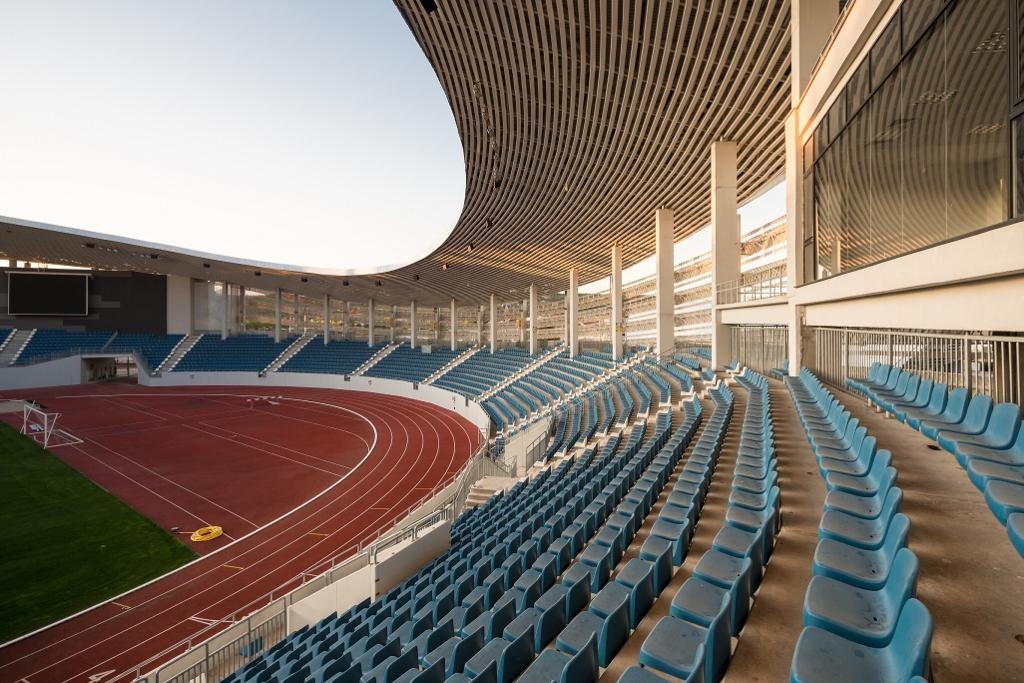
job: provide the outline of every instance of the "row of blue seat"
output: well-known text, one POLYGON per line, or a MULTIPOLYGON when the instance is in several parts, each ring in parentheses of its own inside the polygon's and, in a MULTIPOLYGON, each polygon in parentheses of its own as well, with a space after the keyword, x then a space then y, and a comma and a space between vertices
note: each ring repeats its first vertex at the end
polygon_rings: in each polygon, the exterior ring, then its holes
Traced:
POLYGON ((365 372, 365 376, 401 380, 411 382, 421 382, 454 359, 466 349, 452 349, 445 347, 431 347, 430 352, 425 352, 420 348, 411 346, 406 343, 402 343, 372 366, 365 372))
POLYGON ((284 338, 279 342, 275 342, 273 337, 263 334, 247 333, 221 339, 219 335, 203 335, 179 361, 173 370, 179 372, 202 371, 233 371, 256 372, 262 371, 298 338, 294 336, 284 338))
POLYGON ((983 492, 990 508, 1007 532, 1016 549, 1024 556, 1024 432, 1022 428, 1020 405, 1006 402, 995 405, 991 397, 979 394, 969 397, 969 392, 963 388, 948 389, 946 385, 897 367, 875 363, 864 380, 850 379, 847 383, 849 387, 863 394, 878 407, 937 442, 940 447, 953 454, 974 485, 983 492))
MULTIPOLYGON (((672 599, 669 616, 660 619, 640 648, 640 664, 675 678, 716 682, 724 677, 731 655, 731 638, 739 634, 748 614, 751 598, 758 588, 781 526, 781 504, 775 460, 774 437, 766 380, 749 370, 736 378, 750 396, 745 410, 724 525, 717 533, 709 550, 702 555, 693 572, 672 599)), ((706 482, 714 468, 714 461, 696 449, 689 461, 700 465, 690 470, 706 482)), ((662 512, 672 515, 678 484, 662 512)), ((702 495, 699 489, 683 488, 683 496, 702 495)), ((633 672, 630 677, 640 682, 639 672, 633 672)))
POLYGON ((804 627, 794 651, 791 673, 792 683, 881 681, 904 682, 928 674, 928 658, 933 626, 929 612, 915 596, 918 568, 917 556, 905 546, 911 522, 899 509, 903 491, 895 485, 899 473, 891 465, 890 452, 877 449, 875 440, 813 374, 803 368, 798 378, 787 378, 786 382, 827 489, 814 560, 813 576, 804 598, 804 627))
POLYGON ((139 355, 150 371, 156 370, 171 353, 177 344, 185 337, 181 334, 155 335, 140 333, 120 333, 104 348, 104 352, 115 353, 135 353, 139 355))
POLYGON ((440 680, 446 677, 492 673, 507 681, 520 656, 532 659, 536 646, 534 634, 557 622, 558 606, 577 605, 586 581, 578 586, 564 580, 556 586, 552 582, 581 548, 588 532, 595 533, 599 512, 608 504, 607 495, 617 491, 636 474, 635 467, 669 439, 670 420, 660 420, 657 432, 641 450, 644 427, 636 424, 621 455, 605 452, 602 459, 589 463, 594 449, 588 449, 579 461, 565 460, 555 471, 514 487, 507 496, 494 496, 484 508, 464 512, 452 527, 452 550, 381 600, 338 618, 330 629, 342 628, 334 643, 345 637, 344 647, 324 648, 309 644, 328 627, 322 623, 278 647, 272 658, 291 657, 287 670, 276 669, 264 679, 259 678, 269 667, 266 656, 236 675, 237 680, 284 680, 299 673, 311 680, 440 680), (550 611, 521 615, 543 596, 548 596, 550 611), (526 631, 509 640, 504 636, 517 618, 526 631), (326 654, 327 649, 336 656, 326 677, 323 659, 313 660, 326 654), (507 640, 508 644, 490 644, 496 639, 507 640))

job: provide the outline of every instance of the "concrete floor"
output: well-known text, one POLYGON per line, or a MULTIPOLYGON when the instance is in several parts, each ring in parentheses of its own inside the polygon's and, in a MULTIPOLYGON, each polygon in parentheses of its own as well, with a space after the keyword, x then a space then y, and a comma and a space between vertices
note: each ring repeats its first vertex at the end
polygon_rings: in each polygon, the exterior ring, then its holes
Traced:
POLYGON ((971 681, 1001 682, 1024 681, 1024 561, 1009 542, 1006 531, 989 509, 980 490, 976 489, 951 453, 929 449, 933 442, 904 424, 874 412, 860 396, 836 392, 850 411, 878 440, 878 447, 890 450, 904 496, 901 510, 911 518, 910 546, 921 562, 916 596, 927 606, 936 624, 931 649, 932 683, 971 681))
MULTIPOLYGON (((787 388, 781 382, 769 380, 771 406, 775 430, 783 524, 772 555, 724 680, 731 682, 779 682, 788 680, 793 651, 802 628, 802 605, 807 586, 811 578, 812 564, 825 491, 813 454, 804 434, 787 388)), ((736 395, 745 394, 742 389, 736 389, 736 395)))

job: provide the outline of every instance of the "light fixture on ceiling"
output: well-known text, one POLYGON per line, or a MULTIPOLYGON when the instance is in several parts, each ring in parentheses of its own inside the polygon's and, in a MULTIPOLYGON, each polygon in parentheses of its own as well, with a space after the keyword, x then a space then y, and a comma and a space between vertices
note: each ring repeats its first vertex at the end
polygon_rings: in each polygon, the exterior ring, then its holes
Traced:
POLYGON ((442 264, 442 270, 447 271, 449 268, 449 264, 446 262, 442 264))
POLYGON ((203 262, 205 263, 202 264, 203 268, 209 269, 212 266, 208 263, 203 262))
POLYGON ((257 277, 261 277, 262 276, 262 272, 260 271, 254 271, 254 275, 257 277))
POLYGON ((300 278, 300 279, 302 283, 308 283, 308 278, 304 276, 300 278))

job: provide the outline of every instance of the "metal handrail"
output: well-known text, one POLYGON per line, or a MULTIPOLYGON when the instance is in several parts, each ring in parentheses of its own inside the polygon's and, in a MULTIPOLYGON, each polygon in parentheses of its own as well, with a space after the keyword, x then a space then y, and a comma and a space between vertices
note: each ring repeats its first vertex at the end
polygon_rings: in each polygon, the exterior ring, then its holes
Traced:
POLYGON ((751 274, 744 275, 737 279, 718 284, 715 293, 715 300, 717 304, 722 305, 757 301, 765 299, 785 296, 788 292, 788 277, 785 264, 751 274))

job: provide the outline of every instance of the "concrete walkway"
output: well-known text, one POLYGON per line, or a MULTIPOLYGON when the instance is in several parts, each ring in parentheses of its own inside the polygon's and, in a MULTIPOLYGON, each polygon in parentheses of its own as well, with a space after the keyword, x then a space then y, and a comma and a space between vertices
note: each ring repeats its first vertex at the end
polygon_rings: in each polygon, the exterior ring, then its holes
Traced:
POLYGON ((904 495, 901 511, 911 517, 910 547, 920 559, 918 596, 928 608, 936 624, 932 644, 932 683, 951 683, 965 681, 1024 682, 1024 561, 1009 542, 1005 529, 990 511, 981 492, 973 485, 954 457, 944 450, 932 450, 933 442, 901 422, 873 412, 862 397, 837 391, 837 396, 878 441, 879 448, 890 449, 904 495))

